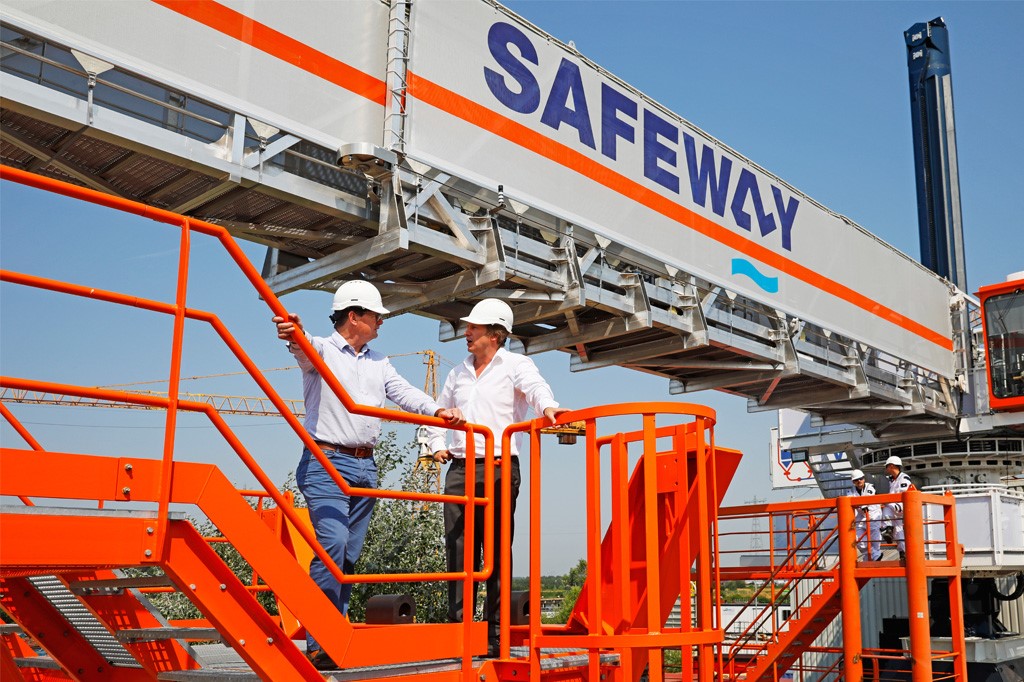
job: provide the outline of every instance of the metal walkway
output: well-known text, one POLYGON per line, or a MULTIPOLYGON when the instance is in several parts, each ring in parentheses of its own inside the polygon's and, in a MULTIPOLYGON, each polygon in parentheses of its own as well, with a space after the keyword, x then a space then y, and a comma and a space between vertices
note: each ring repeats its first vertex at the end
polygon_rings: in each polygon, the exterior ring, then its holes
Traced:
POLYGON ((750 411, 795 407, 815 412, 826 423, 855 423, 871 428, 883 441, 950 432, 958 408, 950 380, 665 264, 655 253, 644 253, 595 234, 552 213, 505 199, 499 187, 484 187, 369 145, 337 151, 330 139, 305 139, 183 90, 172 89, 11 24, 3 24, 0 160, 6 164, 223 225, 235 236, 268 246, 263 275, 277 295, 300 289, 331 289, 344 279, 359 276, 383 285, 386 306, 395 313, 412 312, 439 320, 441 340, 456 338, 458 321, 481 296, 503 297, 513 306, 516 322, 514 348, 531 354, 551 350, 568 352, 573 371, 620 365, 667 378, 674 394, 714 388, 747 398, 750 411))

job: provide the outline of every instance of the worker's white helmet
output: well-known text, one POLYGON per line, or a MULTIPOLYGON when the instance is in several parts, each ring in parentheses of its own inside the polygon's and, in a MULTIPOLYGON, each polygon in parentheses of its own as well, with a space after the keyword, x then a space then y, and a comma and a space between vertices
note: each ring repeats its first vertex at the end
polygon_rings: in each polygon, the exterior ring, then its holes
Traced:
POLYGON ((888 457, 885 463, 887 466, 891 464, 901 468, 903 467, 902 461, 900 457, 893 455, 888 457))
POLYGON ((865 474, 859 469, 854 469, 851 473, 851 481, 855 481, 865 478, 865 474))
POLYGON ((511 307, 503 301, 497 299, 489 298, 482 300, 475 305, 468 316, 461 318, 461 320, 470 323, 482 325, 498 324, 511 333, 513 324, 513 313, 511 307))
POLYGON ((352 280, 344 283, 338 288, 334 296, 332 309, 338 311, 354 307, 362 308, 383 315, 390 312, 382 304, 382 298, 376 287, 369 282, 362 280, 352 280))

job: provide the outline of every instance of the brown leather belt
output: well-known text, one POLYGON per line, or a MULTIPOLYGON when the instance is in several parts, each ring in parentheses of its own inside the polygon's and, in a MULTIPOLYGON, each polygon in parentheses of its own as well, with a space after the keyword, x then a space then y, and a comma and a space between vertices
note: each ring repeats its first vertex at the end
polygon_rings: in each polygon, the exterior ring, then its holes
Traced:
POLYGON ((320 441, 313 441, 324 451, 335 451, 361 459, 366 458, 371 458, 373 455, 373 447, 363 447, 351 448, 320 441))

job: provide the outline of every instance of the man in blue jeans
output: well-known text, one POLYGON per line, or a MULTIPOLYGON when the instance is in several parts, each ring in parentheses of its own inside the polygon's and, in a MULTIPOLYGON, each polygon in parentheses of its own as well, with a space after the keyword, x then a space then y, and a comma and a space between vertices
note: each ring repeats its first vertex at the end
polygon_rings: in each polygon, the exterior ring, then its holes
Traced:
MULTIPOLYGON (((301 331, 356 404, 383 408, 386 398, 408 412, 441 417, 456 426, 464 423, 459 409, 442 409, 435 401, 401 377, 385 356, 370 349, 367 344, 377 337, 386 309, 376 288, 369 281, 353 280, 340 285, 334 297, 331 319, 335 331, 330 337, 316 337, 304 332, 298 315, 290 314, 288 319, 273 317, 280 338, 286 340, 302 371, 304 400, 306 411, 304 426, 335 468, 350 486, 372 488, 377 486, 377 473, 372 451, 381 433, 381 419, 355 415, 348 412, 297 344, 291 341, 294 332, 301 331)), ((296 473, 297 484, 307 503, 317 540, 346 574, 352 574, 363 545, 376 498, 344 495, 318 460, 308 449, 304 449, 296 473)), ((340 584, 319 558, 314 557, 310 566, 310 575, 341 613, 347 615, 352 584, 340 584)), ((311 634, 307 633, 307 657, 319 670, 333 669, 337 667, 311 634)))

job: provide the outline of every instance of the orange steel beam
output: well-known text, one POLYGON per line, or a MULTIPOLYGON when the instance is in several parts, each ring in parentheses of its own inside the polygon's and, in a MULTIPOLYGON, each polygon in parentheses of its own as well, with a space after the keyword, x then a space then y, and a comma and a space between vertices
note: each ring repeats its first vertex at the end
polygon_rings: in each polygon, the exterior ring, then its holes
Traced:
POLYGON ((322 682, 323 677, 296 647, 280 630, 275 620, 258 604, 231 570, 210 547, 189 523, 172 521, 168 530, 168 550, 165 556, 164 569, 176 583, 183 587, 183 592, 217 628, 225 640, 262 679, 278 681, 303 680, 307 682, 322 682))
POLYGON ((923 515, 921 501, 921 493, 914 488, 902 494, 903 518, 906 548, 906 574, 910 641, 911 669, 913 682, 932 682, 932 669, 927 577, 925 571, 925 549, 923 515))

